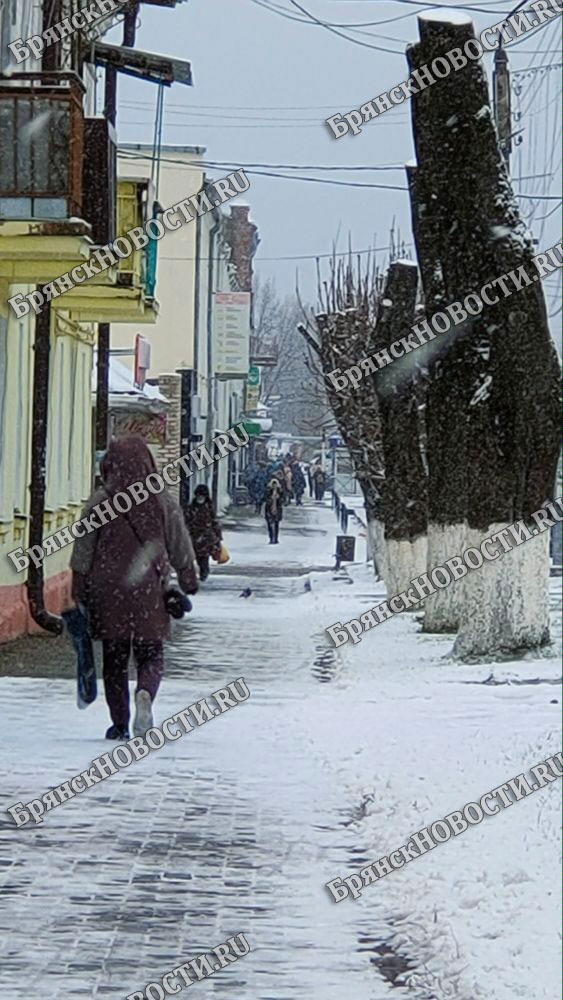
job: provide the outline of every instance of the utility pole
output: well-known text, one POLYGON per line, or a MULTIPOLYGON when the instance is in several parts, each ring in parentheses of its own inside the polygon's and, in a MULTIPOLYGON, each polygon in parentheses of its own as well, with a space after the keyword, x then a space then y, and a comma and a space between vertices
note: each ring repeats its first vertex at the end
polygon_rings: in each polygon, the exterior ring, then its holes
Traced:
MULTIPOLYGON (((495 121, 500 144, 506 163, 508 172, 510 175, 510 158, 512 151, 512 130, 510 74, 508 57, 503 46, 502 36, 499 41, 499 48, 495 51, 493 82, 493 102, 495 121)), ((511 17, 525 6, 528 0, 519 0, 518 4, 511 10, 507 17, 511 17)))
POLYGON ((493 94, 495 121, 501 149, 504 156, 508 171, 510 174, 510 157, 512 150, 512 130, 510 74, 508 57, 501 40, 500 47, 495 51, 493 81, 493 94))
MULTIPOLYGON (((108 441, 109 386, 111 343, 111 327, 109 323, 98 323, 97 355, 96 429, 96 451, 98 455, 106 449, 108 441)), ((117 70, 113 67, 107 65, 105 72, 104 115, 115 129, 117 113, 117 70)), ((136 2, 128 7, 124 14, 123 27, 123 46, 133 48, 136 40, 136 24, 140 4, 136 2)))

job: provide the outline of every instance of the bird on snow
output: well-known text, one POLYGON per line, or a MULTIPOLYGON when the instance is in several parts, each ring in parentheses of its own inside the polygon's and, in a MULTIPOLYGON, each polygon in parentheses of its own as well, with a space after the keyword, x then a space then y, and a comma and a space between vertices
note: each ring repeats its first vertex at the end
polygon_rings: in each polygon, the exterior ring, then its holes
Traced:
POLYGON ((244 598, 248 598, 252 595, 253 591, 250 587, 246 587, 241 593, 238 597, 244 598))

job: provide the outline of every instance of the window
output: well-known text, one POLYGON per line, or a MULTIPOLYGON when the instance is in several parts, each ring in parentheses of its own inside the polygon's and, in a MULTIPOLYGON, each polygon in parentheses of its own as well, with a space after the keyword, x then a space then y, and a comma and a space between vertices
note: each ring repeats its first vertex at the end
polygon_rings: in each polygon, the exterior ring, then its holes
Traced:
POLYGON ((0 99, 0 146, 2 153, 0 160, 0 190, 3 196, 29 197, 34 195, 63 196, 68 195, 69 183, 70 108, 69 102, 43 97, 14 96, 5 93, 0 99))

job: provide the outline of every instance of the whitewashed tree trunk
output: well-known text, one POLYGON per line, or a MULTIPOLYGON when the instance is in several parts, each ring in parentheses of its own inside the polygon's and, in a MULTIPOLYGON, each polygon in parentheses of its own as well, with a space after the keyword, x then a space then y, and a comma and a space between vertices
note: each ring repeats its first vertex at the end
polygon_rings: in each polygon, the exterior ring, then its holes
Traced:
MULTIPOLYGON (((471 570, 461 582, 464 586, 464 600, 461 610, 460 630, 454 644, 453 655, 466 660, 512 655, 516 652, 535 649, 549 642, 550 633, 548 580, 549 576, 549 530, 504 553, 497 545, 502 553, 496 561, 485 562, 480 569, 471 570)), ((506 523, 490 525, 485 532, 467 530, 466 545, 478 547, 483 539, 506 527, 506 523)), ((454 589, 459 584, 454 584, 445 591, 454 589)))
MULTIPOLYGON (((464 584, 466 578, 462 578, 449 586, 439 590, 424 601, 425 613, 423 631, 435 633, 456 633, 459 626, 464 599, 464 584)), ((451 557, 460 554, 467 547, 466 540, 467 529, 465 523, 450 524, 446 525, 430 521, 428 528, 427 564, 428 570, 444 564, 451 557)))
MULTIPOLYGON (((411 540, 398 540, 390 539, 386 541, 386 565, 385 582, 388 597, 392 597, 409 589, 413 580, 425 572, 427 561, 427 537, 424 533, 411 540)), ((408 610, 418 610, 420 604, 408 610)))
POLYGON ((368 513, 367 528, 370 556, 373 560, 374 564, 374 569, 376 576, 384 580, 386 579, 386 563, 385 536, 384 525, 382 521, 372 517, 368 513))

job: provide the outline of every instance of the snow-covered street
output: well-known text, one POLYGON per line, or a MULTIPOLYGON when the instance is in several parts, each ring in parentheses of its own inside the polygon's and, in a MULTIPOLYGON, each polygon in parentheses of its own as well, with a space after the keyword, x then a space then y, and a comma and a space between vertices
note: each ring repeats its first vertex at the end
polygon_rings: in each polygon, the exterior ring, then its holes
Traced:
MULTIPOLYGON (((447 658, 454 637, 421 635, 416 614, 397 616, 367 633, 360 643, 335 649, 324 631, 331 623, 359 616, 385 595, 364 561, 333 571, 337 521, 329 506, 310 502, 286 511, 277 548, 269 545, 262 520, 242 514, 225 534, 232 561, 214 572, 195 599, 193 613, 177 625, 167 653, 167 671, 156 705, 155 724, 242 675, 251 693, 248 701, 46 814, 44 823, 18 829, 3 812, 1 932, 4 946, 0 988, 12 1000, 122 999, 236 933, 245 933, 251 953, 197 987, 198 994, 249 1000, 382 1000, 395 995, 421 1000, 557 1000, 560 982, 559 948, 561 919, 559 885, 560 783, 554 782, 363 891, 360 899, 335 905, 325 887, 327 881, 354 872, 401 846, 416 831, 560 751, 560 621, 551 657, 467 666, 447 658)), ((75 708, 75 682, 65 679, 2 677, 3 745, 0 761, 4 806, 38 797, 88 767, 91 761, 113 747, 102 738, 107 724, 103 695, 84 713, 75 708)), ((551 580, 555 622, 561 581, 551 580)), ((363 558, 363 541, 358 539, 356 558, 363 558)))

